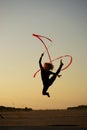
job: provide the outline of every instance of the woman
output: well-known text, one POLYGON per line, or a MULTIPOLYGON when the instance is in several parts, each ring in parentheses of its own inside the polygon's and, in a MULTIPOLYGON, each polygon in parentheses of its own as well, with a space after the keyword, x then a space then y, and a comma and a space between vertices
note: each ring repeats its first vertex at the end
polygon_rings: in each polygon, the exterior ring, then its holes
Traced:
POLYGON ((58 75, 58 77, 62 76, 60 75, 59 74, 61 70, 63 65, 62 60, 60 60, 60 65, 58 69, 55 73, 49 70, 52 70, 54 66, 52 65, 54 64, 48 63, 44 63, 44 66, 42 66, 42 63, 41 63, 43 55, 45 54, 43 53, 42 52, 40 59, 39 60, 39 64, 41 71, 41 76, 43 84, 43 89, 42 94, 44 95, 48 95, 46 96, 50 97, 49 93, 47 92, 48 88, 52 85, 58 75), (51 77, 50 79, 50 75, 52 75, 51 77))

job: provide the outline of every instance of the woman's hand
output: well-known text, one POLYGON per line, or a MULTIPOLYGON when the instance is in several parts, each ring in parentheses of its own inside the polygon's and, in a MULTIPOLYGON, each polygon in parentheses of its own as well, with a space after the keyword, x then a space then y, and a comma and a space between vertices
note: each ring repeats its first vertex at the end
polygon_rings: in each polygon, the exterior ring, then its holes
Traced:
POLYGON ((44 54, 43 52, 41 55, 41 58, 44 54))

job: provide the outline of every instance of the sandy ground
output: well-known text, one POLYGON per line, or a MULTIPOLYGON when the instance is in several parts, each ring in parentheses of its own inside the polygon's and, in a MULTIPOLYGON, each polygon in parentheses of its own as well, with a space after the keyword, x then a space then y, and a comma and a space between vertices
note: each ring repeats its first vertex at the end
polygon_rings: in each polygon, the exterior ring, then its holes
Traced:
POLYGON ((2 128, 2 127, 2 126, 6 126, 7 127, 3 127, 3 128, 10 128, 8 127, 9 125, 12 130, 19 128, 17 129, 20 130, 25 130, 22 128, 26 128, 26 130, 30 127, 30 128, 34 129, 34 127, 38 128, 38 127, 42 129, 43 130, 44 128, 46 129, 47 127, 47 130, 51 130, 53 128, 57 129, 58 127, 63 129, 64 128, 70 128, 72 130, 71 128, 87 128, 87 110, 34 110, 32 111, 28 111, 12 112, 0 112, 0 114, 5 118, 0 117, 0 128, 2 128), (14 125, 14 129, 13 127, 14 125), (19 126, 21 127, 18 127, 19 126), (43 129, 42 128, 43 126, 43 129))

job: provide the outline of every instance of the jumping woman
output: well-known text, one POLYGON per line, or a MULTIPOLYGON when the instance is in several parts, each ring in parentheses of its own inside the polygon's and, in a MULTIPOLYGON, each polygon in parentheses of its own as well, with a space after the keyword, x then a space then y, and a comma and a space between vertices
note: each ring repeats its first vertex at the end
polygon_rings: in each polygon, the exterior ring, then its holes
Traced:
POLYGON ((49 63, 44 63, 44 66, 42 66, 42 63, 41 63, 43 55, 45 54, 43 53, 42 52, 40 59, 39 60, 39 64, 41 71, 41 77, 43 85, 42 95, 43 94, 44 95, 48 95, 46 96, 50 97, 49 93, 47 92, 48 88, 52 85, 58 75, 58 77, 62 76, 60 75, 59 74, 61 70, 63 65, 62 60, 60 60, 60 65, 56 72, 55 73, 49 70, 53 70, 54 67, 53 64, 49 63), (52 75, 51 77, 49 76, 52 75))

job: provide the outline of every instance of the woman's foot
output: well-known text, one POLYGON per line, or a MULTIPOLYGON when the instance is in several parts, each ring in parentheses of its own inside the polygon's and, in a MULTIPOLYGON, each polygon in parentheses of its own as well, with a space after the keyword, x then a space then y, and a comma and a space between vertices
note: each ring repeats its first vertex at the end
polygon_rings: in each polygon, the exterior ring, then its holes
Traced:
POLYGON ((61 66, 62 65, 64 65, 62 61, 62 58, 60 61, 61 66))
POLYGON ((46 95, 49 97, 50 97, 49 93, 47 91, 46 95))
POLYGON ((47 95, 49 98, 50 96, 48 92, 44 92, 43 90, 42 94, 45 95, 47 95))

